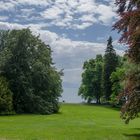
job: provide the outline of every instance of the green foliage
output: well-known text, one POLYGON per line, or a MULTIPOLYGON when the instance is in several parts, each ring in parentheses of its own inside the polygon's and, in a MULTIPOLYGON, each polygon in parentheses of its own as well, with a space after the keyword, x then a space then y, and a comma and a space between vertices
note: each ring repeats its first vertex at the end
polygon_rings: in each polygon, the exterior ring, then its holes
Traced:
POLYGON ((13 102, 14 110, 18 113, 34 113, 49 114, 57 112, 59 108, 58 102, 58 98, 60 95, 62 91, 60 73, 56 71, 56 69, 53 65, 51 55, 51 51, 50 47, 42 42, 39 38, 39 37, 34 36, 29 29, 24 29, 22 30, 15 30, 9 31, 7 32, 7 36, 5 38, 5 43, 2 48, 3 48, 0 53, 0 69, 1 73, 0 74, 8 80, 10 89, 13 93, 13 102))
POLYGON ((96 103, 110 103, 114 106, 122 104, 124 101, 124 97, 123 97, 120 99, 118 98, 119 94, 123 92, 124 88, 124 78, 127 67, 125 63, 127 59, 127 57, 123 57, 117 56, 115 51, 112 45, 112 37, 109 37, 107 46, 104 57, 101 56, 103 55, 98 55, 97 54, 96 59, 90 59, 90 60, 85 62, 83 67, 84 71, 82 75, 82 83, 79 89, 79 95, 81 95, 83 99, 87 100, 89 103, 94 100, 95 101, 96 99, 96 103))
POLYGON ((82 99, 83 98, 89 103, 93 100, 94 96, 94 92, 93 83, 94 82, 93 79, 95 75, 95 69, 94 71, 95 65, 95 60, 93 59, 90 60, 85 62, 83 67, 84 71, 82 75, 82 83, 79 89, 79 93, 77 94, 82 95, 82 99))
POLYGON ((8 86, 8 84, 5 78, 4 77, 0 77, 0 114, 2 115, 6 115, 13 114, 14 113, 13 108, 13 102, 12 104, 13 100, 12 95, 13 95, 8 86))
POLYGON ((127 68, 125 80, 125 90, 123 94, 121 95, 126 97, 126 101, 122 108, 121 116, 125 121, 127 123, 131 120, 137 117, 138 117, 138 115, 140 111, 140 64, 129 63, 129 67, 127 68))
POLYGON ((103 84, 104 94, 106 101, 109 101, 110 99, 110 97, 112 93, 111 87, 112 89, 112 83, 110 79, 110 77, 112 73, 113 72, 115 71, 118 64, 118 58, 114 49, 112 45, 112 37, 109 37, 107 46, 104 57, 104 61, 103 76, 103 84))
POLYGON ((116 69, 116 71, 112 72, 111 77, 110 75, 110 79, 112 83, 112 93, 110 97, 111 97, 110 103, 114 106, 118 105, 122 105, 123 104, 125 100, 124 101, 124 97, 120 98, 119 97, 120 93, 121 95, 124 90, 125 83, 125 79, 126 71, 128 66, 127 62, 127 58, 126 56, 120 57, 119 55, 118 60, 118 65, 116 69))
POLYGON ((82 83, 79 89, 79 93, 77 93, 83 97, 81 98, 84 98, 89 104, 92 100, 96 99, 96 103, 100 103, 100 99, 102 91, 102 68, 103 62, 102 55, 98 55, 97 54, 96 59, 90 59, 90 60, 85 62, 83 67, 84 71, 82 75, 82 83))
POLYGON ((118 96, 118 95, 122 93, 124 89, 124 81, 125 73, 125 69, 122 65, 122 67, 118 67, 115 72, 112 72, 110 79, 111 77, 111 82, 113 83, 112 86, 111 102, 111 104, 113 104, 115 106, 123 103, 121 103, 121 98, 119 101, 118 96))

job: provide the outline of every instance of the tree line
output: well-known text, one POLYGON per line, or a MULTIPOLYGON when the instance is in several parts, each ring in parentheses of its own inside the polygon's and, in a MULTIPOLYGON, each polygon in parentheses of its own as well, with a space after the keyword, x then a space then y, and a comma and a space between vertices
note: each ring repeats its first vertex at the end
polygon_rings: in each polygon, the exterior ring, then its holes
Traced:
MULTIPOLYGON (((113 25, 113 29, 119 31, 117 32, 122 34, 121 35, 119 42, 127 45, 128 47, 124 59, 123 57, 117 65, 117 63, 113 66, 119 65, 113 70, 115 71, 108 70, 110 71, 106 71, 108 73, 104 73, 107 69, 108 67, 106 64, 107 60, 109 62, 110 60, 106 57, 107 53, 105 51, 105 55, 103 58, 103 77, 103 82, 102 80, 103 86, 102 85, 101 88, 103 92, 100 92, 100 95, 104 96, 106 100, 111 100, 109 101, 115 102, 116 100, 114 97, 119 94, 118 99, 124 99, 124 103, 122 105, 121 114, 122 120, 123 118, 127 124, 130 120, 131 120, 139 116, 140 108, 140 1, 138 0, 116 0, 115 4, 116 4, 117 9, 117 13, 119 17, 115 24, 113 25), (104 80, 106 79, 107 81, 104 80)), ((79 90, 79 95, 82 95, 83 98, 87 99, 83 93, 88 93, 87 88, 89 88, 86 84, 90 81, 85 80, 83 80, 87 78, 85 76, 88 70, 83 67, 84 68, 84 72, 82 75, 82 82, 81 86, 79 90)), ((98 73, 96 69, 97 65, 97 63, 93 68, 96 73, 98 73)), ((94 76, 96 77, 93 81, 91 80, 90 82, 94 82, 97 77, 98 76, 94 76)), ((93 60, 96 62, 97 57, 93 60)), ((89 63, 91 62, 87 62, 85 63, 89 63)), ((111 68, 113 68, 112 65, 111 68)), ((100 82, 99 85, 101 85, 100 82)), ((114 58, 116 57, 115 55, 114 58)), ((96 99, 97 101, 97 96, 96 99)))
POLYGON ((0 114, 5 114, 26 113, 49 114, 58 112, 59 108, 58 98, 60 97, 62 91, 62 87, 61 72, 57 71, 52 60, 51 53, 52 52, 50 46, 42 42, 39 38, 39 36, 34 36, 29 29, 21 29, 23 30, 0 31, 0 114))
MULTIPOLYGON (((105 52, 105 55, 103 56, 100 54, 96 55, 96 57, 95 59, 91 59, 87 61, 85 61, 83 66, 82 81, 81 86, 80 86, 78 95, 81 95, 83 99, 84 99, 89 103, 93 102, 93 101, 97 103, 97 104, 110 102, 114 103, 114 101, 118 94, 116 94, 116 87, 115 82, 116 84, 115 74, 117 67, 119 67, 121 59, 122 59, 121 57, 117 55, 113 47, 112 42, 112 37, 109 37, 107 45, 105 52), (114 91, 113 95, 112 92, 112 91, 114 91)), ((117 89, 118 91, 118 86, 117 89)))
POLYGON ((139 85, 140 81, 139 72, 140 68, 139 65, 132 63, 129 58, 128 53, 123 56, 121 56, 117 55, 112 44, 112 37, 109 37, 106 49, 104 55, 98 54, 95 59, 88 59, 90 60, 84 62, 83 66, 82 81, 79 90, 78 95, 82 97, 87 103, 105 104, 109 104, 115 107, 119 107, 123 106, 122 109, 122 118, 126 120, 127 124, 131 118, 132 119, 138 116, 139 108, 139 90, 137 90, 137 95, 136 95, 132 97, 129 95, 128 97, 128 93, 132 85, 139 85), (137 99, 131 101, 131 106, 134 106, 135 108, 130 108, 132 109, 128 111, 134 111, 134 109, 137 109, 137 114, 135 111, 135 117, 133 116, 129 116, 127 117, 123 115, 125 107, 130 105, 129 98, 135 98, 137 99), (128 77, 130 78, 132 79, 128 79, 128 77), (130 86, 129 88, 126 86, 130 86))

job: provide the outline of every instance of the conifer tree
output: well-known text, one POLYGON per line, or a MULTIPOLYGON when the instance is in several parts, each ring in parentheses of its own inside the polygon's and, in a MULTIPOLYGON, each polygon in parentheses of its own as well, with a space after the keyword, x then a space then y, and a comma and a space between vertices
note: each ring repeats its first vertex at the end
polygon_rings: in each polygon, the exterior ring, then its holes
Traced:
POLYGON ((110 96, 112 92, 111 87, 112 89, 112 84, 110 78, 112 72, 114 72, 118 64, 118 58, 112 44, 112 37, 109 37, 106 50, 105 49, 104 62, 103 77, 103 86, 104 94, 106 101, 109 101, 110 100, 110 96))

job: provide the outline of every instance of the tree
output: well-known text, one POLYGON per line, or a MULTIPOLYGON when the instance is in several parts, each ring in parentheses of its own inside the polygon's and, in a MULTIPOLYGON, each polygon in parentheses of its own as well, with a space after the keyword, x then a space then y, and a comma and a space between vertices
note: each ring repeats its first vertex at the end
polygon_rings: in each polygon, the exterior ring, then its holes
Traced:
POLYGON ((119 64, 116 69, 116 71, 112 72, 111 77, 110 75, 110 79, 112 83, 112 90, 111 99, 111 103, 113 106, 122 105, 123 101, 124 103, 124 98, 120 99, 119 98, 119 94, 123 92, 124 88, 124 82, 125 76, 126 72, 125 74, 127 68, 126 65, 126 58, 124 57, 117 57, 119 58, 118 60, 119 64))
POLYGON ((79 93, 77 93, 83 97, 81 98, 84 98, 89 103, 91 103, 91 101, 96 100, 97 105, 98 104, 100 103, 100 99, 102 90, 102 62, 103 62, 102 57, 101 55, 97 55, 96 58, 97 59, 90 59, 90 60, 85 62, 83 67, 84 71, 82 75, 82 83, 79 89, 79 93))
POLYGON ((121 32, 122 34, 121 39, 120 37, 120 42, 125 43, 127 44, 129 48, 127 52, 127 54, 129 58, 129 63, 131 67, 129 69, 126 76, 125 81, 126 79, 125 91, 123 95, 121 96, 124 96, 128 99, 122 108, 122 118, 126 120, 124 121, 128 124, 129 120, 133 119, 138 116, 138 114, 140 111, 140 67, 140 13, 140 1, 138 0, 116 0, 116 4, 118 8, 117 12, 120 17, 120 19, 115 23, 113 27, 119 31, 117 32, 121 32))
POLYGON ((121 39, 120 37, 120 42, 125 43, 127 44, 129 48, 128 51, 128 55, 132 62, 139 63, 140 63, 140 13, 140 1, 138 0, 116 0, 116 4, 118 8, 117 12, 120 17, 120 19, 115 23, 113 27, 119 31, 117 32, 121 32, 122 34, 121 39))
POLYGON ((99 104, 100 104, 101 100, 100 102, 100 99, 102 95, 102 91, 103 93, 102 88, 102 81, 103 67, 103 59, 102 55, 96 55, 96 59, 95 60, 96 64, 95 68, 96 74, 96 78, 94 79, 95 83, 94 81, 95 85, 94 85, 96 89, 95 90, 96 103, 99 104))
POLYGON ((25 29, 21 30, 16 30, 8 31, 5 40, 6 43, 4 44, 0 53, 0 71, 1 71, 0 75, 4 77, 8 80, 9 84, 9 87, 13 94, 13 103, 14 109, 16 113, 34 113, 49 114, 57 112, 59 108, 58 99, 62 91, 61 81, 60 74, 53 65, 52 59, 51 56, 51 51, 50 47, 42 42, 39 38, 39 37, 34 36, 29 29, 25 29))
POLYGON ((94 92, 93 83, 93 79, 95 75, 95 61, 94 59, 90 59, 89 61, 84 62, 84 63, 83 67, 84 71, 82 74, 82 83, 79 89, 78 95, 81 95, 83 99, 87 100, 88 103, 92 103, 91 102, 94 98, 94 92))
POLYGON ((111 87, 112 89, 112 83, 110 79, 111 73, 115 71, 118 64, 118 58, 112 44, 112 37, 109 37, 106 50, 105 49, 104 62, 103 77, 103 82, 104 80, 103 86, 104 94, 106 101, 109 101, 110 99, 110 97, 112 93, 111 87))
POLYGON ((8 83, 4 77, 0 77, 0 114, 5 115, 13 114, 14 113, 13 108, 13 103, 12 105, 13 100, 12 95, 13 95, 8 86, 8 83))

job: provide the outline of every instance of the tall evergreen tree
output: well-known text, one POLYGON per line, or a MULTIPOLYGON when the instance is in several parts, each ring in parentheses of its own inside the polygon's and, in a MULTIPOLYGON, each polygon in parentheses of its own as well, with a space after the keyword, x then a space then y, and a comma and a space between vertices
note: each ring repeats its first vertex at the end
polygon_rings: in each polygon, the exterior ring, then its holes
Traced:
POLYGON ((103 82, 104 80, 103 86, 104 94, 106 101, 110 100, 110 96, 112 92, 111 87, 112 89, 112 84, 110 78, 112 72, 115 71, 116 68, 118 64, 118 58, 112 44, 112 37, 109 37, 106 50, 105 49, 104 62, 103 77, 103 82))

